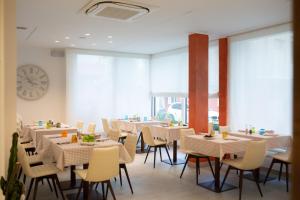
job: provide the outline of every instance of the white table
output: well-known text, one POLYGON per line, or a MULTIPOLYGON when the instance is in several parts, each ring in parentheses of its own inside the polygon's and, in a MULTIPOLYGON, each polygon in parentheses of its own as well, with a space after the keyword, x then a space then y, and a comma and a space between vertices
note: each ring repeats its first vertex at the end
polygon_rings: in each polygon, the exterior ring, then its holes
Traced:
MULTIPOLYGON (((233 154, 238 153, 245 152, 248 143, 251 139, 232 136, 228 136, 227 140, 222 139, 222 136, 218 134, 214 138, 208 139, 205 138, 204 135, 198 135, 186 136, 185 141, 185 147, 191 151, 195 152, 209 156, 215 157, 215 174, 214 181, 210 182, 200 183, 200 186, 210 190, 218 193, 221 192, 220 183, 220 160, 222 160, 225 154, 233 154)), ((235 188, 228 184, 224 184, 223 191, 235 188)))
MULTIPOLYGON (((70 173, 71 181, 61 185, 66 189, 73 189, 78 187, 76 180, 76 176, 73 171, 77 168, 75 167, 82 164, 85 169, 89 166, 88 165, 91 153, 94 148, 101 148, 113 146, 119 146, 119 155, 121 160, 128 161, 132 159, 129 154, 126 150, 123 144, 110 140, 108 140, 97 142, 92 146, 86 146, 79 143, 75 143, 61 144, 62 143, 71 141, 71 136, 74 134, 70 134, 65 138, 60 137, 60 135, 44 135, 42 140, 43 142, 43 149, 40 153, 42 157, 46 160, 51 160, 55 161, 58 168, 63 171, 65 167, 71 166, 71 171, 70 173)), ((84 184, 84 199, 88 199, 88 185, 84 184)))
POLYGON ((285 148, 291 146, 291 142, 292 138, 291 136, 282 135, 278 134, 270 135, 261 135, 257 133, 253 134, 245 134, 245 132, 229 132, 229 136, 230 135, 238 137, 247 138, 249 139, 258 141, 259 140, 265 140, 266 142, 266 146, 267 150, 274 148, 285 148))
MULTIPOLYGON (((153 136, 167 141, 169 144, 169 142, 173 142, 173 164, 175 165, 179 164, 183 164, 186 162, 184 161, 179 161, 177 158, 177 154, 178 144, 177 142, 180 138, 180 129, 185 129, 189 127, 187 126, 168 126, 156 125, 152 125, 151 127, 150 125, 151 132, 153 136)), ((162 162, 164 162, 168 164, 172 164, 167 160, 166 160, 162 162)))

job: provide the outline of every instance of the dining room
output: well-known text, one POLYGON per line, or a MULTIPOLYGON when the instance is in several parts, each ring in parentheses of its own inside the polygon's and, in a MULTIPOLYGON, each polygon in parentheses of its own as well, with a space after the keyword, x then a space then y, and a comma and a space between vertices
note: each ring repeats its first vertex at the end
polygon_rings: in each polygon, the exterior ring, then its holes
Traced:
POLYGON ((17 0, 4 5, 4 11, 13 10, 7 30, 13 30, 10 47, 16 58, 11 63, 14 69, 5 70, 3 93, 6 99, 2 105, 6 114, 2 122, 10 132, 0 138, 2 150, 0 157, 4 161, 1 165, 1 188, 6 199, 158 199, 295 199, 295 171, 293 147, 297 139, 295 135, 295 102, 296 95, 294 57, 295 33, 293 19, 293 0, 218 1, 214 0, 165 1, 161 0, 121 0, 115 1, 93 0, 55 0, 49 1, 17 0))

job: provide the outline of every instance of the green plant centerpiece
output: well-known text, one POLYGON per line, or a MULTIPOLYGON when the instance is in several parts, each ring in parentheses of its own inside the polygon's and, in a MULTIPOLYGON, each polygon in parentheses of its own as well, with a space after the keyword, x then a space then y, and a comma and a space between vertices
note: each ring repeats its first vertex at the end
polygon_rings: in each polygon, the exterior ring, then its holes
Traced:
POLYGON ((18 200, 20 199, 22 194, 24 194, 24 187, 22 183, 18 180, 17 176, 18 170, 19 172, 20 165, 17 161, 17 154, 18 148, 17 150, 18 138, 18 133, 15 132, 13 135, 12 144, 10 151, 9 165, 8 168, 7 179, 6 181, 4 177, 1 177, 1 179, 0 183, 3 194, 5 196, 5 200, 18 200))
POLYGON ((87 134, 89 135, 84 135, 82 139, 83 142, 91 142, 89 143, 95 142, 95 135, 93 134, 87 134))

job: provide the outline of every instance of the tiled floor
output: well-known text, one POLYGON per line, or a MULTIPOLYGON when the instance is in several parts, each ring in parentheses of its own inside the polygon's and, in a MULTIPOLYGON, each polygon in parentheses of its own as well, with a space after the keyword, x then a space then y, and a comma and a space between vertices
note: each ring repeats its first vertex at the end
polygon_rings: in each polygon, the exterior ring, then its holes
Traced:
MULTIPOLYGON (((117 199, 122 200, 193 200, 197 200, 201 199, 206 200, 227 200, 238 199, 238 189, 236 189, 218 194, 205 189, 195 184, 195 169, 191 167, 187 167, 182 179, 179 178, 183 165, 171 166, 158 161, 155 169, 153 169, 153 154, 149 155, 147 163, 143 164, 146 154, 137 154, 134 163, 127 165, 134 192, 133 196, 131 193, 124 172, 123 175, 123 187, 120 186, 119 178, 117 182, 112 181, 113 188, 117 199)), ((289 199, 289 193, 286 192, 284 179, 280 183, 276 180, 267 183, 265 186, 261 185, 264 196, 265 197, 261 198, 254 182, 244 179, 243 192, 242 200, 255 200, 259 199, 268 200, 284 200, 289 199)), ((49 200, 56 199, 55 194, 50 192, 47 184, 39 185, 38 195, 38 199, 49 200)), ((203 166, 201 169, 200 182, 210 180, 212 179, 211 173, 208 167, 203 166)), ((238 177, 233 170, 228 179, 228 183, 238 186, 238 177)), ((69 178, 69 171, 64 172, 59 174, 59 179, 62 181, 69 178)), ((76 190, 66 191, 65 194, 76 193, 76 190)), ((221 174, 224 175, 224 171, 228 166, 224 166, 221 174)), ((108 199, 112 199, 110 193, 108 199)), ((101 191, 100 186, 97 190, 101 191)), ((156 159, 159 160, 159 155, 156 159)))

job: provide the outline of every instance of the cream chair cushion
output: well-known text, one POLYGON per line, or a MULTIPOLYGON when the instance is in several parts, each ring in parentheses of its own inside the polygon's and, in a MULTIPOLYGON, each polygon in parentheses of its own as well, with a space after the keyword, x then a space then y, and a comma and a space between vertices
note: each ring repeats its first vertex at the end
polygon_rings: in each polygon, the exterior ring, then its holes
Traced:
POLYGON ((144 126, 142 129, 143 139, 145 143, 151 146, 155 146, 156 144, 153 137, 149 127, 148 126, 144 126))
POLYGON ((126 139, 124 146, 126 150, 130 156, 131 160, 130 160, 126 162, 120 159, 120 163, 130 163, 134 161, 136 153, 136 146, 137 140, 137 136, 133 134, 129 134, 126 139))
POLYGON ((28 156, 28 160, 30 165, 43 162, 43 161, 40 155, 39 154, 35 154, 37 155, 28 156))
POLYGON ((291 153, 289 152, 285 153, 279 153, 274 155, 273 158, 274 158, 281 161, 289 163, 291 163, 292 159, 291 161, 291 153))
POLYGON ((56 174, 60 172, 60 170, 53 164, 47 164, 45 165, 40 165, 32 167, 31 168, 32 172, 32 176, 30 177, 34 178, 50 175, 56 174))
POLYGON ((262 165, 265 158, 266 152, 266 142, 264 141, 249 141, 244 157, 242 159, 230 160, 223 160, 223 163, 227 164, 236 168, 243 170, 251 170, 259 168, 262 165))
POLYGON ((106 134, 108 134, 110 129, 108 120, 106 118, 102 118, 102 123, 103 129, 106 134))
POLYGON ((89 133, 95 133, 96 125, 95 123, 89 123, 87 131, 89 133))

